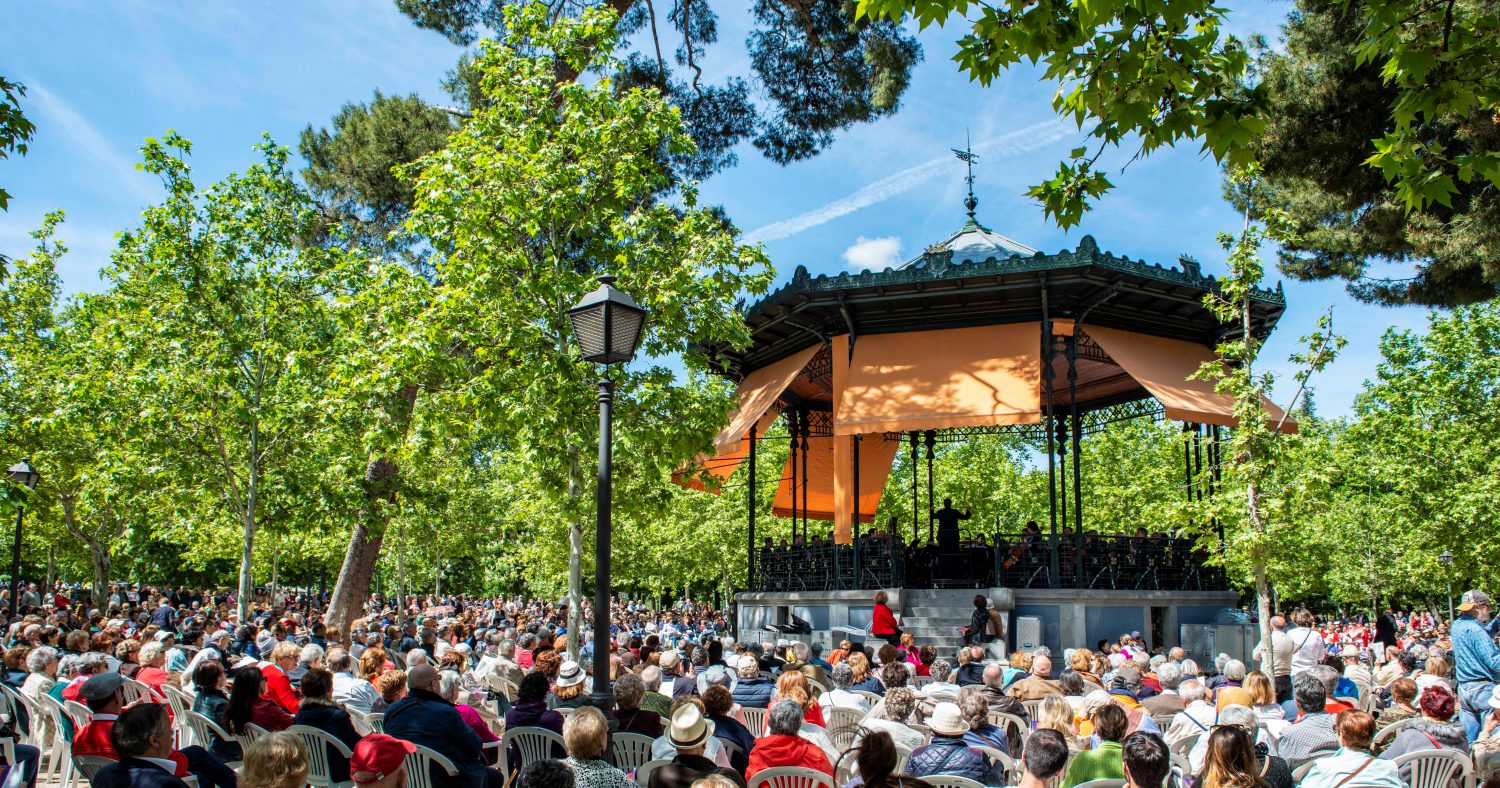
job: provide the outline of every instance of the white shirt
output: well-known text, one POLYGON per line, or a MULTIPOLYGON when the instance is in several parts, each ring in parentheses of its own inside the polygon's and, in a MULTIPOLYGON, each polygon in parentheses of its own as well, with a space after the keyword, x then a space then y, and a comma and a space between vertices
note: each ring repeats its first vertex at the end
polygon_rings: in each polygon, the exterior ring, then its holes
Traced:
POLYGON ((1206 741, 1208 732, 1217 721, 1217 710, 1215 706, 1200 699, 1191 703, 1185 710, 1174 715, 1172 722, 1163 738, 1168 745, 1172 746, 1194 735, 1199 735, 1200 739, 1206 741))
POLYGON ((353 677, 351 673, 336 673, 333 677, 333 697, 336 702, 364 713, 371 713, 373 704, 381 697, 370 682, 353 677))
POLYGON ((1298 627, 1291 630, 1286 633, 1293 643, 1294 651, 1291 658, 1291 676, 1297 676, 1315 667, 1322 662, 1326 654, 1324 642, 1320 634, 1311 628, 1298 627))
POLYGON ((961 688, 956 684, 949 682, 938 682, 934 681, 929 683, 917 691, 925 695, 931 695, 939 693, 945 694, 956 695, 961 688))
POLYGON ((850 691, 834 688, 820 696, 819 702, 826 716, 829 709, 833 707, 854 709, 867 714, 870 710, 868 700, 862 696, 850 691))
MULTIPOLYGON (((1293 653, 1296 649, 1296 642, 1284 632, 1279 630, 1271 632, 1271 639, 1272 653, 1275 663, 1273 675, 1281 676, 1290 675, 1293 658, 1293 653)), ((1267 662, 1263 655, 1263 648, 1258 644, 1253 655, 1255 659, 1261 663, 1263 669, 1267 666, 1267 662)))
MULTIPOLYGON (((704 755, 721 768, 729 768, 730 764, 727 749, 721 746, 719 736, 710 736, 704 755)), ((653 760, 673 760, 678 752, 667 736, 663 735, 653 741, 651 756, 653 760)))
POLYGON ((141 757, 140 760, 150 763, 175 776, 176 770, 176 763, 169 759, 163 759, 147 757, 141 757))

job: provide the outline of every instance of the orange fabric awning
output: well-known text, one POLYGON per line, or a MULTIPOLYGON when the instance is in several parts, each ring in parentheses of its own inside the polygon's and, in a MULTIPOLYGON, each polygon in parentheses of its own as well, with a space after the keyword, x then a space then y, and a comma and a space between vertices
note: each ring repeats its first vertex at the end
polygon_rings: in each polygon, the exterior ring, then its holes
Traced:
MULTIPOLYGON (((835 365, 834 434, 843 435, 979 426, 1038 423, 1041 418, 1040 323, 1023 323, 979 327, 858 336, 852 361, 843 376, 835 365)), ((837 360, 840 352, 836 344, 833 354, 837 360)))
MULTIPOLYGON (((1113 360, 1163 404, 1167 418, 1172 420, 1235 427, 1233 397, 1215 392, 1215 382, 1190 378, 1203 364, 1217 361, 1217 356, 1213 349, 1194 343, 1090 325, 1084 329, 1113 360)), ((1283 411, 1263 397, 1262 403, 1273 425, 1283 417, 1283 411)), ((1283 430, 1295 433, 1296 423, 1287 420, 1283 430)))
MULTIPOLYGON (((842 480, 835 481, 835 441, 850 442, 852 437, 810 437, 807 455, 807 518, 818 520, 836 520, 836 501, 835 486, 843 493, 847 483, 846 502, 852 503, 852 451, 842 480)), ((885 440, 884 435, 868 435, 862 442, 860 450, 859 499, 859 514, 861 522, 873 522, 876 509, 894 460, 898 442, 885 440)), ((783 469, 771 512, 776 516, 789 517, 793 515, 791 456, 783 469)), ((801 516, 803 503, 801 453, 799 449, 797 475, 795 481, 797 494, 796 511, 801 516)))
POLYGON ((783 359, 749 373, 738 386, 736 396, 739 404, 728 425, 718 433, 715 439, 715 447, 719 455, 733 451, 742 440, 752 424, 756 424, 771 408, 820 347, 815 345, 799 351, 783 359))
MULTIPOLYGON (((678 485, 698 490, 718 494, 718 489, 709 490, 699 477, 699 471, 705 471, 718 478, 720 484, 726 481, 749 455, 750 447, 750 437, 748 431, 733 449, 711 457, 705 454, 700 455, 691 463, 672 473, 672 481, 678 485)), ((756 436, 763 436, 765 432, 779 417, 774 413, 765 413, 757 424, 756 436)))

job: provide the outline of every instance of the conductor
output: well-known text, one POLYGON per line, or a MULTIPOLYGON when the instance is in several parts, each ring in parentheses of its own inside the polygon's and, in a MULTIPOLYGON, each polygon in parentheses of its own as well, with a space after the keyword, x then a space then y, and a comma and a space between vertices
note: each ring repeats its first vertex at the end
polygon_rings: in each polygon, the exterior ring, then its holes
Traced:
POLYGON ((957 553, 960 549, 960 543, 959 522, 972 518, 972 509, 967 509, 962 513, 952 507, 952 502, 950 498, 943 498, 943 508, 933 513, 932 519, 938 523, 937 532, 938 545, 940 553, 945 554, 957 553))

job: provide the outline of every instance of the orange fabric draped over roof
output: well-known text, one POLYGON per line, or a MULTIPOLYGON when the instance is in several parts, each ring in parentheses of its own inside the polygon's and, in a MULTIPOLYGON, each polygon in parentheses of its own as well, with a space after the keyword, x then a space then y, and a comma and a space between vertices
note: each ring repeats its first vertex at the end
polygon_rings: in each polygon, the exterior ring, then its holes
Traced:
POLYGON ((799 351, 783 359, 749 373, 738 386, 736 396, 739 406, 729 423, 715 438, 715 447, 720 455, 734 450, 746 434, 752 424, 758 423, 777 401, 819 348, 815 345, 799 351))
MULTIPOLYGON (((1113 360, 1164 405, 1167 419, 1232 427, 1236 425, 1233 397, 1215 392, 1215 382, 1190 378, 1203 364, 1218 361, 1214 350, 1196 343, 1101 327, 1085 326, 1085 330, 1113 360)), ((1262 397, 1262 404, 1272 425, 1281 420, 1284 411, 1262 397)), ((1283 431, 1296 432, 1296 423, 1288 420, 1283 427, 1283 431)))
MULTIPOLYGON (((842 376, 835 363, 834 434, 839 435, 997 425, 1038 423, 1041 418, 1040 323, 1023 323, 966 328, 859 336, 855 342, 853 360, 842 376)), ((835 343, 834 355, 837 360, 840 353, 835 343)))

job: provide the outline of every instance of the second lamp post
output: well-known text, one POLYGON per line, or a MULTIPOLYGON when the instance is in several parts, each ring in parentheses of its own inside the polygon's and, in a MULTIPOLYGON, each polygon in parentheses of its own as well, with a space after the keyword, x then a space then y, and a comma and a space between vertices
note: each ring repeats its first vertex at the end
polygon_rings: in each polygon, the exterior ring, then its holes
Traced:
MULTIPOLYGON (((596 553, 593 648, 594 676, 591 703, 607 713, 614 707, 610 684, 611 646, 610 612, 612 500, 612 408, 614 396, 614 381, 606 376, 598 380, 599 424, 599 450, 597 478, 596 553)), ((643 333, 646 313, 631 297, 613 287, 614 277, 602 275, 599 288, 587 295, 566 313, 586 361, 604 365, 627 362, 634 357, 643 333)))

